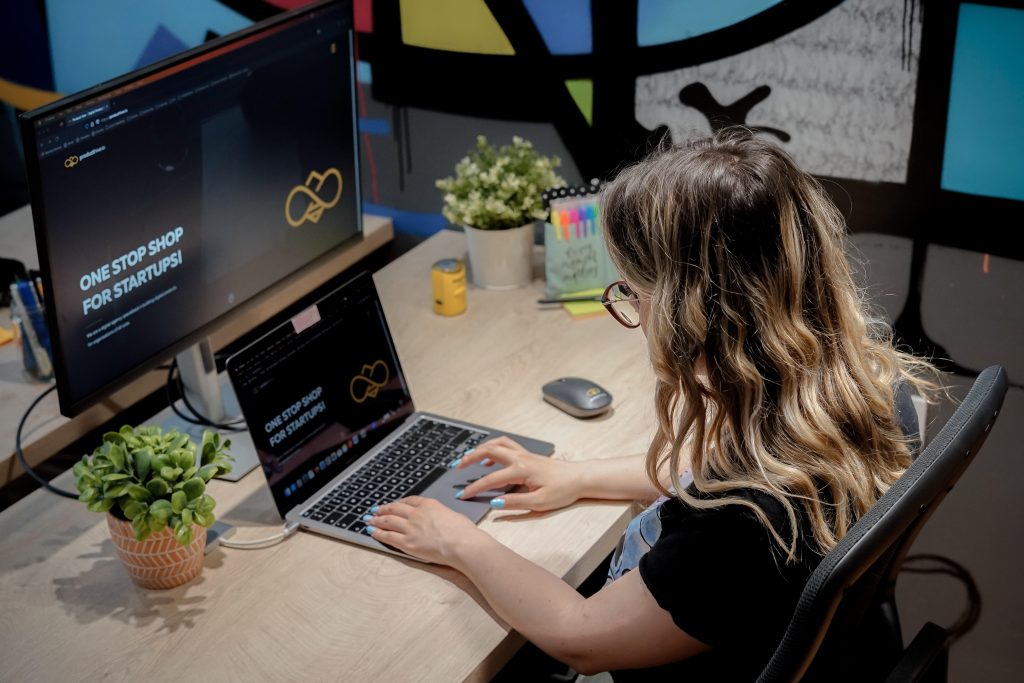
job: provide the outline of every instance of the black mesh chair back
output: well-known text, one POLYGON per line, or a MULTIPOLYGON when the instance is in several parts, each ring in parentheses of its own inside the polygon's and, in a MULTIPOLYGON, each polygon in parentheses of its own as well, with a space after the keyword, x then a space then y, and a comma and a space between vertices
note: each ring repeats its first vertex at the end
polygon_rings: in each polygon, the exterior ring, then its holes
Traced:
POLYGON ((759 678, 760 683, 778 683, 801 680, 856 681, 885 680, 904 652, 898 617, 895 610, 894 589, 899 568, 919 531, 977 454, 999 413, 1007 388, 1006 372, 999 366, 992 366, 980 373, 964 401, 909 468, 871 510, 853 526, 810 576, 782 641, 759 678))

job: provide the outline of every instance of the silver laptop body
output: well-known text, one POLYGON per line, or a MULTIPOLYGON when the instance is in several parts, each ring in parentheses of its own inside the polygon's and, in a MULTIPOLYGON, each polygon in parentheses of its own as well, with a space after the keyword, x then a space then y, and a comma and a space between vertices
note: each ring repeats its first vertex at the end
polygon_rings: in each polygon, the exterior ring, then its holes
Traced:
POLYGON ((321 298, 314 304, 232 356, 226 365, 278 510, 285 519, 317 533, 396 554, 403 554, 374 540, 365 531, 364 517, 372 506, 410 495, 431 497, 477 522, 491 509, 489 501, 502 491, 488 491, 470 500, 455 499, 455 493, 494 468, 477 464, 460 470, 448 465, 478 443, 505 434, 535 453, 548 455, 555 449, 551 443, 415 410, 371 275, 364 273, 321 298))

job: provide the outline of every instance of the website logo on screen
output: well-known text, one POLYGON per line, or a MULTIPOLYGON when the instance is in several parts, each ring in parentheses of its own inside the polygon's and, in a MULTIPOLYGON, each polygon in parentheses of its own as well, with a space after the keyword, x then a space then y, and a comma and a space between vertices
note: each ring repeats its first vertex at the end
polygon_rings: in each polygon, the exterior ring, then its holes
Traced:
POLYGON ((363 365, 360 373, 353 377, 350 383, 350 395, 355 403, 362 403, 371 398, 376 398, 380 390, 390 380, 390 372, 386 363, 381 359, 371 365, 367 364, 363 365))
POLYGON ((94 148, 85 152, 80 155, 72 155, 66 158, 64 162, 64 167, 70 169, 75 167, 85 160, 95 155, 106 151, 106 145, 94 148))
POLYGON ((304 185, 298 185, 292 188, 286 200, 285 207, 285 217, 289 225, 293 227, 298 227, 306 222, 317 223, 320 219, 324 211, 333 207, 337 204, 341 196, 343 183, 340 171, 336 168, 330 167, 322 174, 315 171, 311 171, 304 185))

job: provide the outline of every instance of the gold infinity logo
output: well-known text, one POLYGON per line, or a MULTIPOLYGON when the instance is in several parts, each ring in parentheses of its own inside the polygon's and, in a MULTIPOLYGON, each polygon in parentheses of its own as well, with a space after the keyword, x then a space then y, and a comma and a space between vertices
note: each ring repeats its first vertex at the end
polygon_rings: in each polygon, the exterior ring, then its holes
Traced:
POLYGON ((76 155, 72 155, 67 158, 64 162, 65 168, 72 168, 76 166, 79 162, 79 157, 76 155))
POLYGON ((361 403, 370 398, 376 398, 381 388, 388 382, 390 375, 387 364, 381 359, 370 365, 363 365, 360 374, 353 377, 350 383, 350 393, 353 400, 357 403, 361 403), (357 395, 358 389, 362 389, 361 396, 357 395))
POLYGON ((341 196, 343 183, 340 171, 333 167, 328 169, 322 174, 311 171, 304 185, 298 185, 293 188, 286 199, 285 216, 288 223, 293 227, 298 227, 308 220, 314 224, 318 222, 325 209, 329 209, 336 205, 341 196), (333 198, 325 201, 320 194, 328 178, 334 178, 337 184, 333 198), (293 202, 300 195, 304 196, 306 200, 305 209, 298 218, 294 217, 292 208, 294 204, 298 204, 297 209, 301 207, 303 201, 293 202))

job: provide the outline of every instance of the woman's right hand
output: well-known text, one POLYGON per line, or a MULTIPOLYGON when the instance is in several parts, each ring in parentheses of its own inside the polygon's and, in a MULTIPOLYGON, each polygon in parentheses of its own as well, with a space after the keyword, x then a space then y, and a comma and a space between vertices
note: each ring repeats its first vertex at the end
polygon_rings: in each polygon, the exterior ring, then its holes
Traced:
POLYGON ((554 459, 534 454, 509 437, 501 436, 483 443, 459 459, 457 468, 461 469, 474 463, 488 461, 501 467, 465 487, 459 497, 463 499, 469 499, 483 492, 512 485, 524 486, 527 491, 503 494, 494 500, 504 500, 504 505, 491 504, 502 509, 519 509, 543 511, 564 507, 576 501, 580 496, 582 488, 579 464, 554 459))

